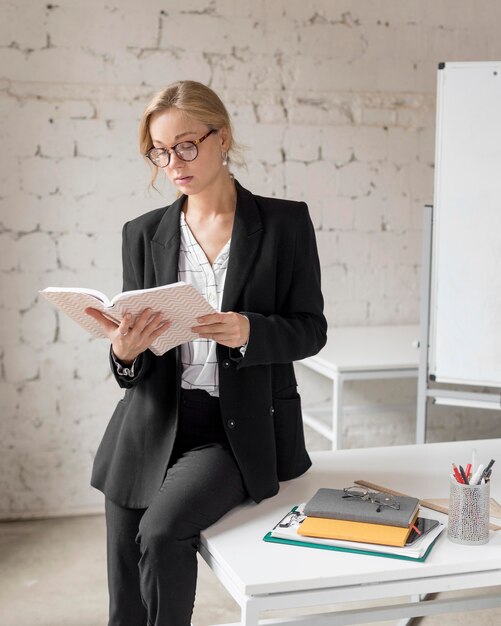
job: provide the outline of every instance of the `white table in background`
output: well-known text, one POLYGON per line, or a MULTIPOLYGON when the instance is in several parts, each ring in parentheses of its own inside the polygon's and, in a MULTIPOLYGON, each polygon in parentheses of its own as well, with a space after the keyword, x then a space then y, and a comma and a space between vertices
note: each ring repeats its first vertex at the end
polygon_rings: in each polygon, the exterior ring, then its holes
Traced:
MULTIPOLYGON (((200 553, 241 608, 241 626, 273 625, 316 626, 339 626, 501 606, 501 591, 485 589, 501 584, 501 531, 492 532, 488 545, 462 546, 449 541, 444 530, 425 562, 421 563, 263 542, 262 538, 294 505, 308 500, 319 487, 341 488, 352 484, 354 480, 363 479, 421 498, 448 498, 451 462, 464 465, 470 460, 472 448, 476 447, 478 462, 486 463, 492 458, 499 458, 501 439, 469 441, 318 452, 312 454, 313 467, 300 478, 283 483, 279 494, 258 504, 244 503, 201 534, 200 553), (311 613, 301 618, 260 620, 260 611, 300 608, 307 611, 319 606, 341 604, 342 611, 321 615, 311 613), (444 591, 458 592, 453 598, 425 599, 426 595, 444 591), (353 603, 378 604, 361 608, 353 603), (474 596, 464 594, 464 590, 475 590, 474 596)), ((501 472, 495 464, 491 484, 491 496, 501 501, 501 472)), ((426 510, 427 516, 447 519, 443 515, 426 510)))
POLYGON ((304 422, 331 441, 333 449, 342 448, 343 404, 343 386, 346 381, 383 379, 418 378, 419 351, 417 345, 419 338, 419 326, 410 325, 406 326, 334 327, 328 329, 327 345, 315 356, 297 362, 332 381, 332 428, 327 427, 324 422, 315 417, 317 413, 314 409, 304 410, 303 415, 304 422))

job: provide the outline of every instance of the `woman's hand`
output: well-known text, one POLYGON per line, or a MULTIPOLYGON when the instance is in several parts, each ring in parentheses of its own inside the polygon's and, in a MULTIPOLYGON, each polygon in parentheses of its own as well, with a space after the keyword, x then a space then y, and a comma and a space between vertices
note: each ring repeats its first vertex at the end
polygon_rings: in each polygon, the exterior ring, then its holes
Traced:
POLYGON ((86 307, 85 312, 96 320, 100 325, 112 344, 113 353, 120 362, 126 366, 130 365, 138 355, 145 351, 170 325, 170 321, 161 321, 161 313, 154 314, 149 308, 142 311, 134 320, 130 314, 126 314, 119 325, 109 319, 98 310, 86 307))
POLYGON ((196 320, 200 325, 192 327, 192 331, 198 334, 203 338, 211 339, 222 345, 233 348, 240 347, 248 342, 250 330, 250 324, 247 317, 235 312, 221 312, 210 314, 200 317, 196 320))

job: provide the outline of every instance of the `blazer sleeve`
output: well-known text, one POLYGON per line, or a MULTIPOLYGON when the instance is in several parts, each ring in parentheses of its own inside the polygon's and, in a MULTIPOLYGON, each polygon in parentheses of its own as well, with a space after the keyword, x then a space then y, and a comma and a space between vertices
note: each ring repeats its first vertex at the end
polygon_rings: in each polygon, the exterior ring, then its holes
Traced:
MULTIPOLYGON (((134 377, 119 374, 111 352, 111 347, 110 345, 109 361, 112 372, 119 386, 126 389, 133 387, 144 378, 150 368, 153 355, 150 350, 146 350, 138 356, 134 364, 134 377)), ((128 223, 125 223, 122 230, 122 256, 123 282, 122 291, 126 291, 138 289, 142 289, 144 286, 140 280, 134 267, 130 254, 127 237, 127 229, 128 223)))
POLYGON ((301 202, 303 210, 298 212, 295 234, 291 248, 293 256, 293 275, 288 293, 280 313, 265 315, 248 311, 240 311, 250 319, 250 336, 244 357, 238 357, 235 350, 231 350, 231 358, 238 362, 237 369, 255 365, 288 363, 314 355, 325 345, 327 337, 327 322, 323 313, 323 301, 319 260, 314 229, 306 204, 301 202))

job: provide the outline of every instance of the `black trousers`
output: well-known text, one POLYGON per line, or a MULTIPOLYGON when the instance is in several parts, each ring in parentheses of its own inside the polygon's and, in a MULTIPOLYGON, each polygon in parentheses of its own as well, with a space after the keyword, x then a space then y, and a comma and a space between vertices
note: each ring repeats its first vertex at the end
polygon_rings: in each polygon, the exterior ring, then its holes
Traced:
POLYGON ((123 508, 105 498, 107 537, 107 560, 109 599, 109 626, 189 626, 194 604, 197 572, 197 553, 200 531, 208 527, 247 497, 241 474, 229 446, 222 423, 219 407, 219 400, 200 390, 182 391, 182 407, 177 437, 164 482, 148 508, 138 509, 123 508))

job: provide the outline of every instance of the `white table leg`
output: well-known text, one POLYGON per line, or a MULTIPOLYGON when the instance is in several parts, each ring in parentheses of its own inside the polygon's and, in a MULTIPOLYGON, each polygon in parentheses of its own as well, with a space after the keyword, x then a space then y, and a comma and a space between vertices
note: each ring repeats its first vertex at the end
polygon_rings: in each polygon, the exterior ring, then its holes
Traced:
POLYGON ((342 446, 342 430, 343 426, 342 422, 343 416, 343 387, 344 381, 343 376, 339 374, 335 374, 333 378, 332 395, 332 450, 340 449, 342 446))
POLYGON ((241 606, 241 626, 258 626, 259 622, 259 611, 258 607, 251 599, 247 599, 241 606))
MULTIPOLYGON (((405 618, 401 619, 397 622, 395 626, 412 626, 413 623, 416 618, 414 617, 408 617, 410 618, 405 618)), ((415 602, 418 603, 426 599, 428 594, 416 594, 411 596, 411 602, 415 602)))
POLYGON ((421 372, 418 380, 417 401, 416 426, 416 439, 415 443, 418 444, 426 443, 426 433, 427 411, 427 403, 428 399, 427 394, 427 384, 421 372))

